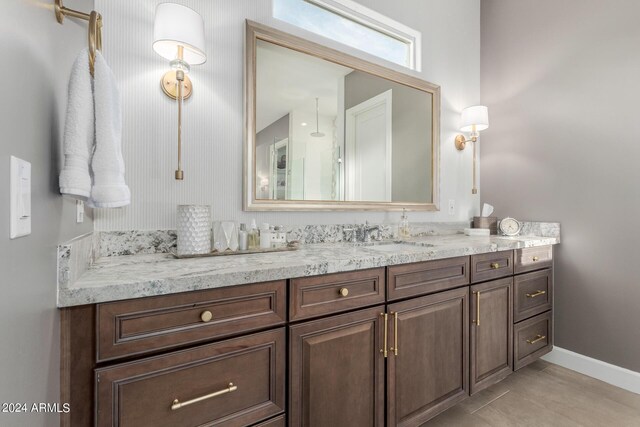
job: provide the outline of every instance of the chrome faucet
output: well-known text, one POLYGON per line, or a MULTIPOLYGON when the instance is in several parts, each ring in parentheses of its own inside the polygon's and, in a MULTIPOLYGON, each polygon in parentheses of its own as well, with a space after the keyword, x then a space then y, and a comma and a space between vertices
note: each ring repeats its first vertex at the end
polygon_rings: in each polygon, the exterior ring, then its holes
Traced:
POLYGON ((366 221, 364 226, 362 228, 363 237, 363 241, 366 243, 371 242, 371 232, 373 231, 377 231, 378 237, 374 240, 380 240, 381 236, 381 230, 379 225, 369 225, 368 221, 366 221))

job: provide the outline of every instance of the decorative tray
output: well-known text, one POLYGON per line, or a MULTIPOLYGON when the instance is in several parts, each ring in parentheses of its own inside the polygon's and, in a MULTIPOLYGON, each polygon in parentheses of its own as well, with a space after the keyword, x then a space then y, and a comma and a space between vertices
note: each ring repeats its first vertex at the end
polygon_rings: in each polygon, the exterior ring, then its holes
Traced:
POLYGON ((214 251, 204 254, 178 255, 176 249, 172 248, 169 253, 176 258, 180 259, 209 257, 239 255, 253 254, 294 251, 297 250, 299 246, 297 244, 289 246, 266 249, 252 249, 241 251, 240 250, 234 251, 227 250, 222 252, 214 251))

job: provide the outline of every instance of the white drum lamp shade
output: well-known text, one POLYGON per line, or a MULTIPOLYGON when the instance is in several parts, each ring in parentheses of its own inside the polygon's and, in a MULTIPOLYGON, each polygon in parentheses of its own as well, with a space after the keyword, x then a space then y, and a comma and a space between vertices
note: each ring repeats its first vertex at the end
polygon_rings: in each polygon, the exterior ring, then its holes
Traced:
POLYGON ((157 6, 156 10, 154 28, 154 38, 153 49, 161 56, 169 60, 175 59, 177 55, 178 46, 184 46, 184 61, 191 65, 198 65, 206 62, 204 27, 204 22, 201 16, 191 8, 173 3, 162 3, 157 6))
POLYGON ((477 132, 485 130, 489 127, 488 113, 488 109, 486 106, 478 105, 466 108, 462 111, 461 118, 461 125, 460 130, 464 132, 470 132, 474 130, 473 127, 475 124, 475 131, 477 132))

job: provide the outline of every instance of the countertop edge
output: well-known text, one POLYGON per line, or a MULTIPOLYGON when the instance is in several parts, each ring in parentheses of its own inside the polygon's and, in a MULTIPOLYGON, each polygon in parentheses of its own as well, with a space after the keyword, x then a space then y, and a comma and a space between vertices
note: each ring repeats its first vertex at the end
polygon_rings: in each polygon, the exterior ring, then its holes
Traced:
POLYGON ((503 238, 498 242, 491 240, 485 243, 475 243, 474 245, 445 248, 415 246, 410 253, 388 254, 364 249, 362 256, 343 259, 334 258, 323 262, 302 262, 289 265, 285 262, 272 266, 263 264, 256 268, 247 268, 241 271, 229 271, 225 272, 209 271, 176 277, 160 278, 123 283, 116 280, 112 283, 92 284, 84 284, 81 277, 71 286, 58 286, 57 299, 57 307, 61 308, 171 294, 287 279, 374 268, 403 264, 524 248, 560 244, 560 237, 523 236, 512 239, 503 238))

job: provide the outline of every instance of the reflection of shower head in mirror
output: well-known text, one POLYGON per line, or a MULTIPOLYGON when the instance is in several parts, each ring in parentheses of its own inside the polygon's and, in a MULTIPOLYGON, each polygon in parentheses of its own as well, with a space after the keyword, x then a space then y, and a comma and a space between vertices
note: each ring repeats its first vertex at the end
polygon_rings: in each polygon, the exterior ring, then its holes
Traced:
POLYGON ((316 132, 312 132, 309 136, 319 138, 325 136, 325 134, 319 131, 319 98, 316 97, 316 132))

